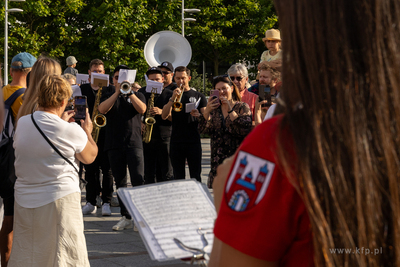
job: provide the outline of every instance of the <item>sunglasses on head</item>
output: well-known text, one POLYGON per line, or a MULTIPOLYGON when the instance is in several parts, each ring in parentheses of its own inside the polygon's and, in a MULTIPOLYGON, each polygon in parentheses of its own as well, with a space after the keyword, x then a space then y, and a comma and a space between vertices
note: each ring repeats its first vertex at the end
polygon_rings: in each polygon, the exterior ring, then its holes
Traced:
POLYGON ((230 77, 226 74, 222 74, 224 75, 214 76, 213 78, 214 80, 218 78, 228 78, 230 77))
POLYGON ((230 76, 231 81, 234 81, 235 79, 240 82, 244 77, 242 77, 238 76, 240 77, 230 76))

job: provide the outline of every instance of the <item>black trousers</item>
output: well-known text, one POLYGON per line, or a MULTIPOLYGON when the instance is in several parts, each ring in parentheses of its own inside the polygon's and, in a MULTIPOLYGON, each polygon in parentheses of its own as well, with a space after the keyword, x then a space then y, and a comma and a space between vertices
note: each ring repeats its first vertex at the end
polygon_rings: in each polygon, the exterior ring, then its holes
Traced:
POLYGON ((102 199, 103 203, 110 203, 111 201, 113 190, 113 178, 108 157, 106 152, 100 151, 97 156, 95 160, 92 164, 85 165, 85 180, 88 182, 86 186, 86 197, 88 203, 89 201, 92 205, 96 205, 96 197, 102 193, 102 199), (100 168, 103 175, 102 181, 100 186, 100 168))
POLYGON ((176 179, 185 179, 185 165, 186 159, 189 167, 190 178, 194 178, 201 183, 201 166, 202 152, 201 143, 193 143, 195 144, 187 143, 179 143, 171 142, 170 147, 170 156, 173 169, 174 177, 176 179))
POLYGON ((162 139, 160 138, 154 139, 153 137, 149 143, 143 143, 144 160, 145 174, 145 184, 150 184, 152 183, 165 181, 173 179, 173 172, 169 154, 170 150, 170 136, 162 139))
MULTIPOLYGON (((108 155, 111 167, 112 172, 116 183, 116 188, 123 188, 127 187, 128 180, 127 179, 127 168, 128 166, 132 186, 143 185, 144 179, 144 163, 143 150, 140 148, 130 148, 126 149, 116 149, 108 150, 108 155)), ((121 200, 118 195, 118 198, 121 211, 121 215, 126 217, 127 219, 131 219, 131 217, 125 206, 121 200)))

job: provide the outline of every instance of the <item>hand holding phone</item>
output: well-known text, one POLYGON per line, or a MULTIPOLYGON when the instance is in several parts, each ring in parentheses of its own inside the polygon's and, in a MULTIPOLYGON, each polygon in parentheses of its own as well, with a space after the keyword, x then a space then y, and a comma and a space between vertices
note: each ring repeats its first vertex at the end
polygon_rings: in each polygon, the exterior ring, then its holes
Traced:
POLYGON ((260 102, 265 100, 269 101, 268 102, 261 105, 261 107, 270 107, 271 105, 271 100, 270 87, 265 85, 261 85, 260 83, 259 88, 259 100, 260 102))
POLYGON ((78 122, 82 119, 83 120, 85 120, 86 116, 87 100, 86 96, 75 96, 75 103, 74 108, 75 114, 74 118, 76 122, 78 122))
MULTIPOLYGON (((219 90, 212 90, 211 93, 210 97, 213 99, 218 99, 219 99, 220 95, 220 94, 219 90)), ((218 100, 218 104, 217 108, 220 104, 220 101, 218 100)))

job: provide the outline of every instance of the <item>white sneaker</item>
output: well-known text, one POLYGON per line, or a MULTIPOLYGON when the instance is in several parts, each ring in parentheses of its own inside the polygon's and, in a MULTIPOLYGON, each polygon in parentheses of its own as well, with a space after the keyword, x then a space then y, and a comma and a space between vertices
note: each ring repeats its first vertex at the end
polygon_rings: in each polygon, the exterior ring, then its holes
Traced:
POLYGON ((114 225, 112 229, 115 231, 120 231, 125 229, 129 229, 133 227, 133 224, 131 219, 127 219, 124 215, 116 225, 114 225))
POLYGON ((102 204, 102 200, 100 196, 97 196, 96 199, 96 206, 99 208, 103 207, 102 206, 101 202, 102 204))
POLYGON ((104 203, 102 207, 102 215, 105 216, 110 216, 111 214, 110 203, 104 203))
POLYGON ((93 213, 95 213, 97 211, 97 207, 92 205, 91 203, 87 202, 85 206, 82 209, 83 215, 87 215, 93 213))

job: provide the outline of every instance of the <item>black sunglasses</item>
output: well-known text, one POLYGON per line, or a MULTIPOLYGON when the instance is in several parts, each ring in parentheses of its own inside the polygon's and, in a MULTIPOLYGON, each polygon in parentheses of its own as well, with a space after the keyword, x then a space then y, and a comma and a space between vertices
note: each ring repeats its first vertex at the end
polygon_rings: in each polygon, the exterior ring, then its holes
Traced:
POLYGON ((230 76, 231 81, 234 81, 235 79, 240 82, 244 77, 240 77, 230 76))
POLYGON ((117 81, 119 77, 118 75, 113 77, 116 79, 117 81))
POLYGON ((173 72, 167 71, 163 71, 161 72, 165 75, 172 73, 173 72))

